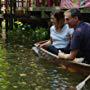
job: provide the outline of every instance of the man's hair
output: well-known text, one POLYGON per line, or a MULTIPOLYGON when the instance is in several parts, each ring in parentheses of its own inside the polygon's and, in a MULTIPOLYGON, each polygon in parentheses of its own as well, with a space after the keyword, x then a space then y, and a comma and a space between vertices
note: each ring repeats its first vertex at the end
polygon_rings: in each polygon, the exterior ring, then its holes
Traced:
POLYGON ((77 16, 79 20, 81 20, 81 16, 80 9, 74 8, 69 10, 71 14, 72 18, 73 17, 77 16))

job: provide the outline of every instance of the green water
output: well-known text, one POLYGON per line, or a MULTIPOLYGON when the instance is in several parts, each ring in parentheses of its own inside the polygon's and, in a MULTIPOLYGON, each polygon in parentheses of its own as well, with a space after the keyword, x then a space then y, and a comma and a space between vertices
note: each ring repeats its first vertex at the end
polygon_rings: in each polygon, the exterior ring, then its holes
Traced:
MULTIPOLYGON (((32 42, 25 38, 23 38, 19 35, 20 36, 16 36, 10 35, 12 36, 8 36, 7 42, 3 42, 0 38, 0 90, 67 90, 67 88, 71 86, 75 87, 78 84, 83 80, 84 80, 86 76, 78 73, 72 73, 68 71, 64 70, 57 66, 49 62, 46 61, 48 60, 42 60, 33 52, 31 48, 32 48, 32 42)), ((83 88, 83 90, 90 90, 90 81, 88 81, 83 88)))
MULTIPOLYGON (((74 87, 85 78, 85 76, 77 73, 72 73, 68 71, 61 69, 53 64, 48 62, 44 60, 40 60, 34 53, 30 47, 28 48, 27 48, 22 45, 17 44, 11 45, 9 44, 11 43, 6 44, 6 46, 3 46, 3 43, 0 43, 1 51, 4 51, 2 56, 1 58, 6 60, 3 60, 1 65, 0 66, 1 73, 0 74, 0 90, 67 90, 67 87, 74 86, 74 87)), ((84 87, 83 90, 90 90, 90 82, 88 81, 84 87)))

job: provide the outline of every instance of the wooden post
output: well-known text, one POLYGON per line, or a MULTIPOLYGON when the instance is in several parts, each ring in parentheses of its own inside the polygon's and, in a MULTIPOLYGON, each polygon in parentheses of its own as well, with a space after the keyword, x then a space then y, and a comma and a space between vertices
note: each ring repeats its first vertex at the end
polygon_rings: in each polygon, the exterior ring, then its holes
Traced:
POLYGON ((13 4, 14 0, 10 0, 10 14, 9 19, 10 17, 9 22, 10 31, 11 30, 13 30, 13 4))

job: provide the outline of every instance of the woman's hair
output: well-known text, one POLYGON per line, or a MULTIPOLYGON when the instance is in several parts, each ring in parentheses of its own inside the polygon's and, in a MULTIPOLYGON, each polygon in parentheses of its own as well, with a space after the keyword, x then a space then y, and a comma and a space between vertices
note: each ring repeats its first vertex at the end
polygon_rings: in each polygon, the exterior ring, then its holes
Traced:
POLYGON ((54 15, 54 16, 59 23, 60 20, 64 20, 64 12, 62 11, 57 11, 59 12, 55 12, 54 15))

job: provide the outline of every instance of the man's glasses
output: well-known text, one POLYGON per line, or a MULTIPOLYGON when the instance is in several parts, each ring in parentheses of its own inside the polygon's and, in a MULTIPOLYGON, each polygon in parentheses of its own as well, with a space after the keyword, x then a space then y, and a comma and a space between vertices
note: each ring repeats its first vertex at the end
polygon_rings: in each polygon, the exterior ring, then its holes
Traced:
POLYGON ((75 18, 71 18, 65 17, 65 20, 67 21, 71 21, 75 18))
POLYGON ((65 20, 69 21, 69 18, 65 18, 65 20))

